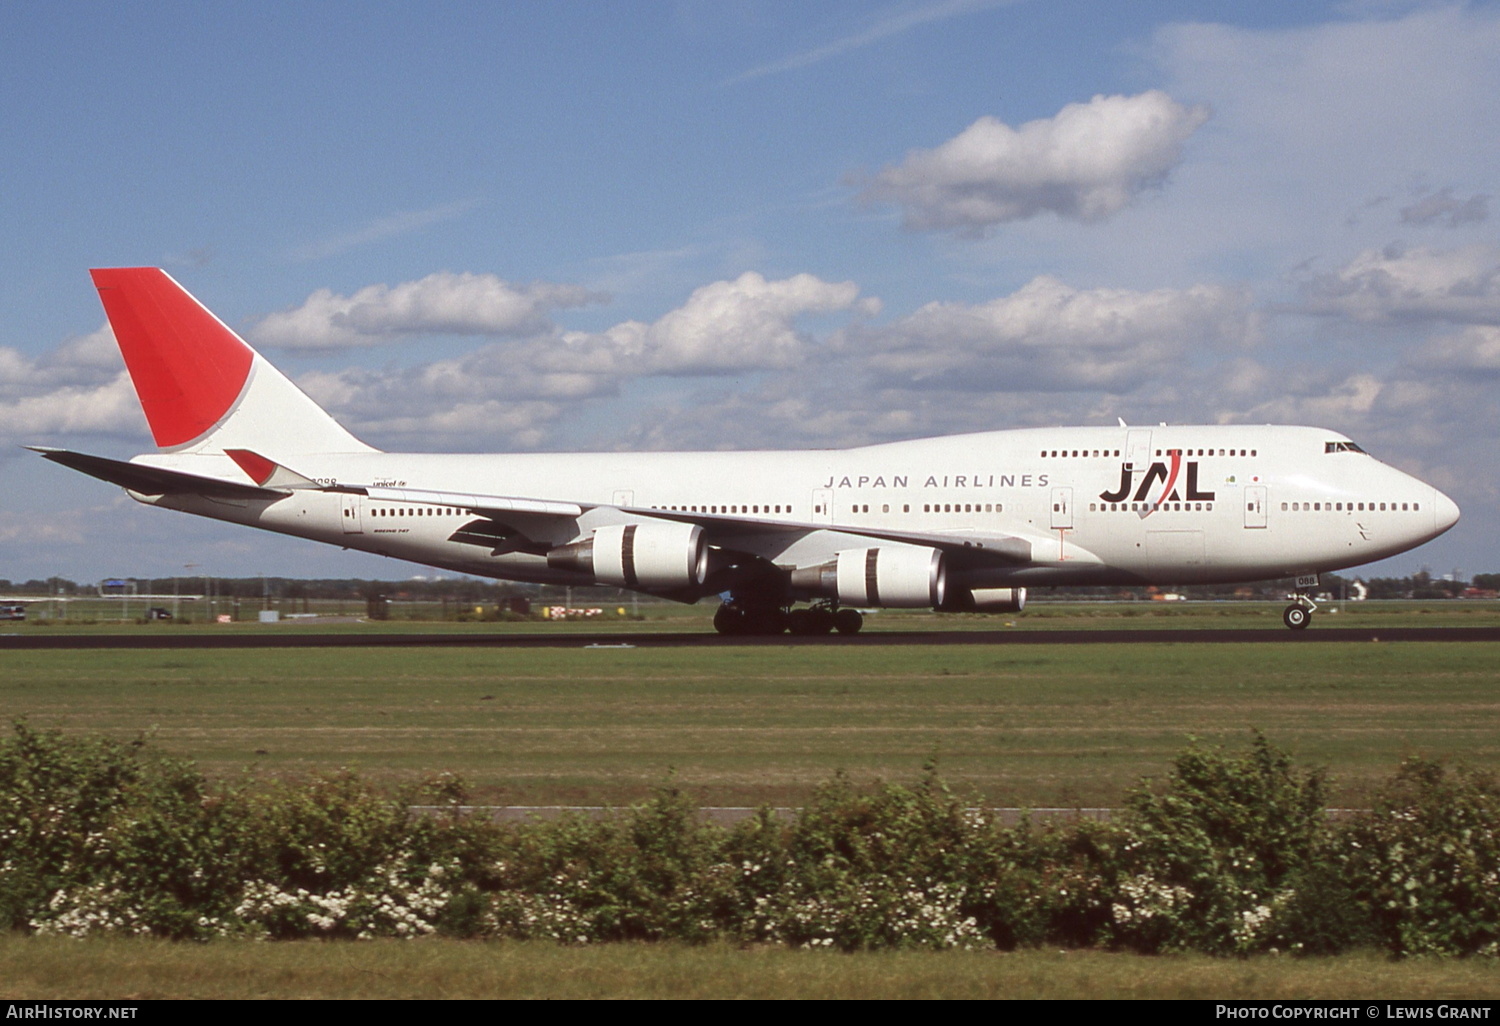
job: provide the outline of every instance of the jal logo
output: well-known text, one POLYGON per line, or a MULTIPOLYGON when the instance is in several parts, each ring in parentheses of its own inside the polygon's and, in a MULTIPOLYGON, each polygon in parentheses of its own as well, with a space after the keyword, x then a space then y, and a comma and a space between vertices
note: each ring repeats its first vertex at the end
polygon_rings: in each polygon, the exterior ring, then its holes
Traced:
POLYGON ((1212 501, 1215 497, 1214 491, 1200 491, 1198 484, 1199 463, 1195 460, 1183 461, 1180 450, 1169 450, 1170 463, 1156 462, 1151 463, 1132 493, 1134 468, 1130 462, 1122 464, 1120 481, 1117 490, 1099 493, 1102 501, 1119 503, 1124 501, 1143 502, 1151 506, 1168 501, 1212 501), (1185 495, 1178 494, 1177 485, 1185 466, 1185 495), (1161 490, 1152 498, 1152 489, 1159 484, 1161 490))

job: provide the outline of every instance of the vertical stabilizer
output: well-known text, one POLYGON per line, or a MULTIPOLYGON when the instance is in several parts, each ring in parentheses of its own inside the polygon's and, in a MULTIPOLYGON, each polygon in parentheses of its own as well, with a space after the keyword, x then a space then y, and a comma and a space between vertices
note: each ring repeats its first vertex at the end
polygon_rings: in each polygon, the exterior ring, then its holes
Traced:
POLYGON ((114 268, 91 272, 158 448, 178 452, 220 452, 232 447, 276 454, 367 452, 372 448, 360 442, 160 268, 114 268))

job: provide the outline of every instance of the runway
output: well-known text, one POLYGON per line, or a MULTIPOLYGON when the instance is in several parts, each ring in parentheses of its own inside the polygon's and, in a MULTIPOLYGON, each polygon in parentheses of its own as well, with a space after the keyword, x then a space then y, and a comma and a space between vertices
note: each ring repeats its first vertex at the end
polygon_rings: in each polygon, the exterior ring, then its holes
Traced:
POLYGON ((704 648, 754 646, 800 646, 977 645, 988 646, 1114 644, 1225 644, 1410 643, 1500 642, 1500 627, 1341 628, 1315 626, 1302 632, 1276 628, 1236 629, 1155 629, 939 631, 873 631, 857 635, 729 637, 707 632, 677 633, 407 633, 329 633, 266 627, 263 633, 189 634, 149 633, 42 635, 16 631, 0 633, 0 650, 221 649, 345 647, 449 648, 453 647, 601 649, 704 648))

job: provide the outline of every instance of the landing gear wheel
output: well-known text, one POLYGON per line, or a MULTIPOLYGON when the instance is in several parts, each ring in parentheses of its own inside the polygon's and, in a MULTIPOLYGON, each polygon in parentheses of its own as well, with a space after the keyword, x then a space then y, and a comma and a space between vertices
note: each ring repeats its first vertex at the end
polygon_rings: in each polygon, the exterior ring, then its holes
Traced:
POLYGON ((1294 604, 1286 607, 1283 613, 1283 620, 1286 626, 1293 630, 1305 630, 1311 621, 1312 611, 1302 605, 1294 604))
POLYGON ((788 624, 788 616, 783 610, 774 608, 752 610, 746 614, 749 627, 748 633, 759 635, 778 635, 786 631, 788 624))
POLYGON ((788 626, 788 615, 779 608, 744 607, 726 602, 720 606, 714 617, 714 627, 721 634, 734 636, 773 635, 782 633, 788 626))
POLYGON ((833 613, 833 627, 841 634, 852 635, 859 633, 863 625, 863 616, 858 610, 850 608, 841 608, 833 613))
POLYGON ((743 632, 744 618, 742 611, 727 604, 723 604, 716 610, 713 620, 714 627, 717 632, 724 635, 736 635, 743 632))

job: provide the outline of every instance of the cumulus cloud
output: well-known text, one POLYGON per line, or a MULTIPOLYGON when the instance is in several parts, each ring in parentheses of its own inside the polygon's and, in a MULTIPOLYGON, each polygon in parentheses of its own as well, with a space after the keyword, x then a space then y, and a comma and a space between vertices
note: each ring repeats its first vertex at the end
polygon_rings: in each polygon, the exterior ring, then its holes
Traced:
POLYGON ((145 420, 108 325, 95 331, 69 338, 49 353, 33 358, 8 347, 0 347, 0 435, 23 442, 60 434, 87 433, 134 435, 145 434, 145 420))
POLYGON ((1389 319, 1430 320, 1500 324, 1500 249, 1485 244, 1445 250, 1427 248, 1366 250, 1337 271, 1312 277, 1302 288, 1302 308, 1311 313, 1344 315, 1365 322, 1389 319))
POLYGON ((1409 362, 1415 368, 1466 376, 1477 375, 1487 377, 1500 376, 1500 327, 1485 325, 1469 326, 1457 333, 1435 336, 1414 353, 1409 362))
POLYGON ((302 305, 265 316, 248 333, 253 344, 285 349, 326 350, 383 345, 404 337, 422 334, 449 334, 475 336, 529 336, 552 329, 548 314, 552 309, 582 306, 606 298, 577 285, 542 283, 516 285, 490 274, 438 272, 421 279, 392 286, 381 284, 368 286, 347 297, 326 289, 317 290, 302 305))
POLYGON ((391 437, 410 438, 426 433, 429 439, 467 447, 486 440, 511 446, 534 447, 547 425, 582 402, 618 395, 623 382, 647 376, 707 376, 798 367, 820 348, 816 337, 797 327, 799 318, 851 311, 872 314, 879 310, 878 300, 862 298, 852 282, 828 283, 806 273, 775 281, 749 271, 735 279, 711 283, 694 291, 682 305, 653 322, 625 321, 598 333, 560 332, 493 342, 457 357, 411 367, 376 370, 364 368, 312 372, 299 377, 299 385, 356 432, 389 443, 391 437))
POLYGON ((97 434, 143 435, 146 425, 136 395, 127 375, 122 372, 110 381, 100 386, 66 386, 0 400, 0 435, 26 440, 61 434, 97 434))
POLYGON ((1359 371, 1331 383, 1309 383, 1298 387, 1289 379, 1283 379, 1284 392, 1250 408, 1240 421, 1321 425, 1351 425, 1362 422, 1374 407, 1386 386, 1379 376, 1359 371))
POLYGON ((1453 196, 1451 189, 1446 188, 1422 197, 1409 206, 1400 209, 1401 222, 1424 225, 1436 222, 1451 228, 1483 222, 1488 216, 1488 194, 1479 193, 1463 199, 1453 196))
POLYGON ((95 331, 66 339, 56 349, 39 357, 32 358, 15 349, 0 346, 0 399, 17 398, 63 387, 85 387, 102 385, 117 377, 123 368, 123 362, 111 330, 107 324, 95 331))
POLYGON ((857 309, 867 314, 879 311, 878 299, 859 300, 859 289, 853 282, 829 283, 805 273, 781 280, 769 280, 755 272, 746 272, 733 281, 720 281, 699 288, 679 307, 650 324, 630 320, 597 335, 575 333, 563 336, 563 344, 552 352, 558 365, 591 368, 601 371, 685 375, 721 374, 746 370, 787 368, 801 363, 814 340, 795 326, 799 318, 857 309))
POLYGON ((1040 276, 1013 294, 980 304, 932 303, 886 327, 850 334, 849 343, 869 349, 869 366, 886 382, 903 381, 913 386, 1015 392, 1031 389, 1056 390, 1125 389, 1164 372, 1196 351, 1248 344, 1259 336, 1259 321, 1246 291, 1215 285, 1199 285, 1180 290, 1077 289, 1051 276, 1040 276))
POLYGON ((1160 185, 1181 159, 1183 143, 1210 118, 1206 106, 1185 106, 1157 89, 1134 96, 1096 96, 1087 103, 1068 104, 1052 118, 1032 121, 1015 128, 987 115, 935 149, 911 151, 903 162, 880 171, 861 193, 862 200, 901 206, 905 228, 923 231, 952 231, 974 237, 998 224, 1030 218, 1049 211, 1061 217, 1086 222, 1099 221, 1123 209, 1145 190, 1160 185))

